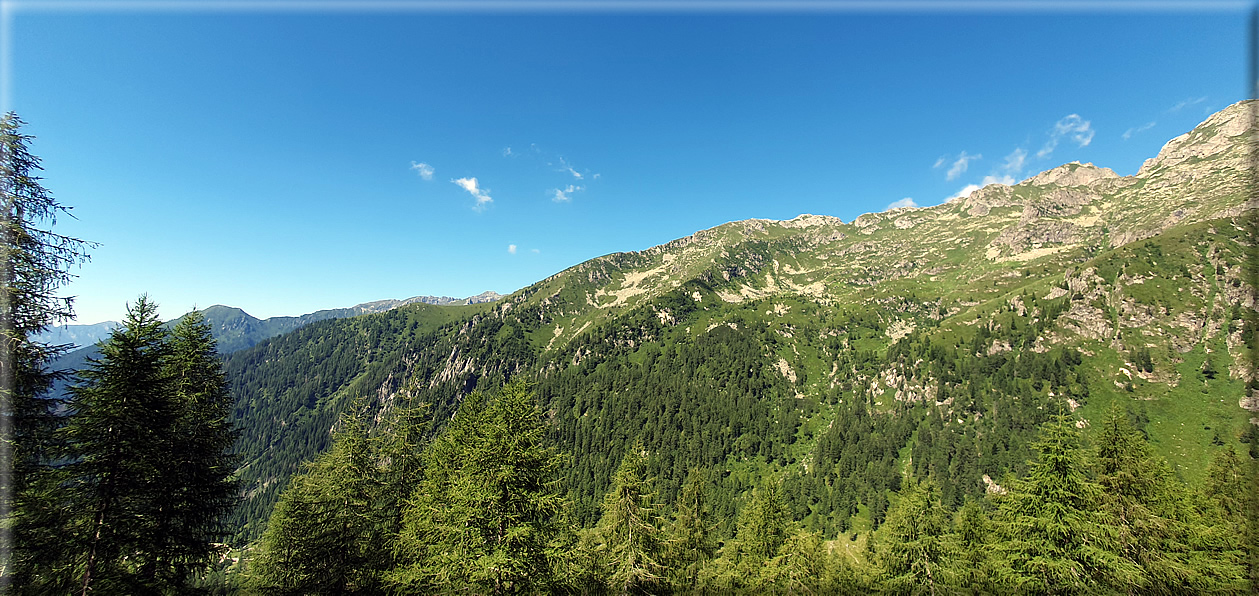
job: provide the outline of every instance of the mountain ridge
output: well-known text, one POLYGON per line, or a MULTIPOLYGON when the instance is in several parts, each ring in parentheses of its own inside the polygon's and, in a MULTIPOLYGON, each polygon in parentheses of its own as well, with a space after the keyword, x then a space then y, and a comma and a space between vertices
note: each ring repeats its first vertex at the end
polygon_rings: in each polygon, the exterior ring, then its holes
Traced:
MULTIPOLYGON (((244 319, 253 326, 272 327, 286 327, 281 323, 306 321, 297 325, 330 318, 380 312, 416 303, 440 305, 475 304, 499 300, 504 296, 490 290, 476 295, 463 298, 423 295, 400 300, 396 299, 386 299, 362 303, 347 308, 326 309, 302 315, 290 316, 285 315, 258 319, 240 308, 217 304, 201 309, 209 320, 236 318, 244 319)), ((54 326, 33 337, 34 341, 51 345, 71 345, 71 351, 86 347, 108 337, 113 328, 119 325, 116 320, 90 324, 71 324, 54 326)), ((228 352, 242 348, 234 346, 228 352)), ((170 321, 177 321, 182 315, 170 321)), ((283 332, 291 330, 287 327, 283 332)))
POLYGON ((1247 271, 1256 202, 1248 193, 1253 175, 1244 165, 1256 146, 1249 117, 1256 104, 1243 103, 1165 151, 1169 157, 1205 145, 1204 157, 1156 161, 1140 176, 1118 176, 1091 164, 1064 164, 1013 185, 990 185, 940 205, 863 214, 851 222, 809 213, 787 220, 750 219, 724 223, 648 249, 599 256, 549 276, 496 302, 451 310, 406 308, 349 319, 325 321, 233 354, 225 360, 242 426, 246 504, 237 520, 242 541, 256 537, 278 492, 302 463, 326 448, 339 413, 353 406, 380 422, 393 407, 418 401, 430 404, 434 420, 449 420, 467 394, 521 374, 534 381, 555 440, 574 457, 566 484, 583 524, 597 517, 600 496, 624 451, 641 440, 664 498, 674 497, 688 466, 722 470, 725 496, 741 498, 767 469, 832 496, 793 502, 794 514, 830 535, 853 524, 859 502, 875 524, 887 504, 883 491, 907 468, 938 479, 949 502, 985 493, 982 478, 1020 472, 1036 427, 1054 407, 1074 411, 1085 426, 1112 402, 1137 409, 1157 450, 1175 460, 1174 471, 1194 480, 1217 443, 1245 448, 1250 417, 1259 417, 1253 362, 1255 291, 1247 271), (835 423, 859 416, 888 438, 869 445, 874 471, 849 489, 831 466, 843 466, 835 423), (927 462, 912 442, 916 424, 973 456, 964 463, 927 462))

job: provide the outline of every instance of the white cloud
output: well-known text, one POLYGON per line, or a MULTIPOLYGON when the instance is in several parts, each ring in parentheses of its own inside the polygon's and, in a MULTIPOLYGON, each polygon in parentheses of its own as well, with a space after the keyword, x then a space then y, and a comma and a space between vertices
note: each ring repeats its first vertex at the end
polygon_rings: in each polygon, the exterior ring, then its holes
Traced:
POLYGON ((936 161, 932 167, 933 169, 941 167, 945 162, 946 161, 946 157, 944 156, 940 156, 936 161))
POLYGON ((484 189, 480 187, 476 178, 473 177, 469 178, 463 178, 451 180, 452 182, 471 194, 477 200, 473 208, 478 211, 484 210, 485 206, 493 201, 489 194, 489 189, 484 189))
POLYGON ((889 209, 900 208, 906 207, 915 208, 919 206, 912 198, 907 197, 889 204, 885 209, 889 209))
POLYGON ((1027 151, 1022 148, 1017 148, 1004 158, 1005 162, 1001 169, 1008 175, 1015 176, 1019 175, 1025 166, 1027 155, 1027 151))
POLYGON ((517 245, 513 244, 509 244, 508 248, 507 250, 509 254, 516 254, 517 250, 517 245))
POLYGON ((957 192, 946 199, 946 201, 961 197, 969 196, 973 192, 981 187, 976 184, 968 184, 957 192))
POLYGON ((1156 122, 1152 121, 1140 126, 1127 129, 1122 135, 1122 140, 1129 140, 1134 135, 1144 131, 1148 130, 1156 125, 1156 122))
POLYGON ((1091 122, 1083 119, 1077 114, 1070 114, 1056 122, 1050 134, 1050 138, 1042 148, 1036 154, 1039 159, 1049 156, 1056 148, 1062 138, 1067 137, 1076 143, 1080 148, 1090 144, 1095 132, 1091 127, 1091 122))
POLYGON ((990 184, 1000 184, 1011 185, 1015 183, 1014 178, 1007 174, 1000 177, 992 175, 985 176, 979 184, 969 184, 965 186, 956 193, 946 198, 946 201, 961 197, 966 197, 975 191, 990 184))
POLYGON ((506 147, 502 150, 502 155, 505 157, 510 157, 514 155, 512 148, 510 146, 506 147))
POLYGON ((565 171, 569 173, 573 176, 578 179, 583 179, 583 174, 577 171, 569 165, 563 157, 559 157, 560 165, 560 171, 565 171))
POLYGON ((970 155, 963 150, 952 164, 946 175, 946 180, 954 180, 967 170, 969 166, 969 162, 983 158, 981 154, 970 155))
POLYGON ((552 199, 555 202, 571 202, 571 194, 584 190, 584 186, 579 186, 569 185, 564 189, 552 189, 553 194, 552 199))
POLYGON ((418 163, 412 160, 410 169, 415 170, 420 177, 425 180, 432 180, 434 172, 434 168, 428 164, 424 163, 418 163))
POLYGON ((535 254, 539 254, 540 253, 540 249, 534 248, 530 250, 532 251, 531 252, 535 254))
POLYGON ((993 183, 1008 185, 1012 185, 1016 182, 1014 178, 1007 174, 999 177, 992 175, 985 176, 980 183, 980 187, 986 186, 993 183))
POLYGON ((1208 100, 1206 96, 1187 99, 1179 102, 1167 110, 1168 113, 1176 112, 1184 108, 1202 103, 1208 100))

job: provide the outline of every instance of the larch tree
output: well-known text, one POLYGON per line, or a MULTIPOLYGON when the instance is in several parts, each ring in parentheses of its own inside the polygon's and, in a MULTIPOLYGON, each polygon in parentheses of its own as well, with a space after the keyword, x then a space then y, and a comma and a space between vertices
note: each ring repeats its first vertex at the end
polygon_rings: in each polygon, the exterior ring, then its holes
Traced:
POLYGON ((382 571, 371 563, 386 550, 386 537, 377 534, 375 521, 381 512, 375 507, 380 480, 376 444, 370 436, 361 404, 356 402, 338 421, 332 448, 307 465, 282 493, 259 544, 259 551, 252 563, 250 585, 259 591, 283 593, 361 593, 377 590, 375 573, 382 571))
POLYGON ((649 593, 663 588, 665 584, 665 547, 659 505, 655 503, 650 480, 646 475, 646 463, 642 444, 636 444, 628 450, 612 480, 612 484, 603 501, 603 514, 595 529, 595 546, 607 587, 618 593, 649 593))
POLYGON ((720 557, 704 570, 703 583, 705 588, 721 591, 763 589, 763 573, 768 562, 776 556, 787 539, 791 524, 790 514, 783 497, 780 479, 770 478, 754 492, 751 502, 739 512, 736 535, 723 546, 720 557))
POLYGON ((1239 589, 1244 575, 1240 550, 1226 546, 1217 524, 1213 524, 1195 511, 1187 491, 1174 477, 1166 462, 1155 456, 1145 437, 1131 427, 1126 415, 1116 404, 1107 414, 1096 437, 1096 452, 1093 459, 1098 483, 1102 489, 1102 508, 1116 529, 1117 546, 1123 557, 1139 565, 1143 577, 1137 582, 1147 594, 1179 594, 1197 592, 1223 592, 1239 589))
POLYGON ((57 402, 47 395, 51 383, 63 374, 48 370, 48 364, 69 347, 42 344, 33 337, 53 324, 73 318, 72 301, 55 293, 71 280, 70 268, 87 260, 85 250, 93 244, 51 231, 58 216, 68 214, 69 208, 60 204, 41 183, 39 158, 29 152, 32 136, 20 132, 25 123, 12 111, 0 118, 0 593, 12 586, 23 591, 41 583, 37 576, 49 574, 51 548, 62 541, 55 524, 61 510, 52 501, 58 490, 50 465, 54 458, 57 402))
POLYGON ((688 474, 675 506, 675 515, 670 529, 667 547, 671 579, 675 588, 682 590, 696 589, 702 568, 712 559, 716 549, 716 544, 713 534, 715 527, 711 520, 712 514, 708 496, 706 475, 698 469, 692 469, 688 474))
POLYGON ((478 391, 467 397, 447 429, 426 449, 424 478, 409 501, 394 549, 399 565, 387 577, 395 589, 407 592, 441 590, 501 594, 549 590, 554 583, 552 543, 566 530, 561 521, 566 501, 559 491, 559 474, 563 459, 546 437, 546 426, 532 393, 521 379, 504 385, 492 398, 478 391))
POLYGON ((1216 526, 1225 530, 1225 546, 1239 549, 1242 554, 1246 580, 1251 590, 1259 589, 1259 493, 1254 488, 1259 485, 1259 463, 1243 454, 1239 456, 1231 446, 1216 452, 1207 469, 1201 489, 1203 508, 1208 518, 1222 521, 1216 526))
POLYGON ((951 540, 949 519, 941 502, 939 491, 933 481, 925 480, 920 482, 911 482, 902 489, 899 499, 890 506, 886 520, 881 529, 883 539, 878 542, 877 560, 886 575, 884 582, 888 590, 897 593, 937 595, 944 592, 951 579, 951 569, 949 562, 956 550, 951 540))
POLYGON ((1090 476, 1077 428, 1067 415, 1059 414, 1042 426, 1039 438, 1033 447, 1039 452, 1026 475, 1018 479, 999 500, 997 526, 1001 542, 998 548, 1001 564, 998 570, 1000 582, 1017 591, 1028 593, 1069 593, 1141 590, 1145 578, 1139 566, 1119 554, 1116 531, 1102 508, 1102 489, 1090 476))

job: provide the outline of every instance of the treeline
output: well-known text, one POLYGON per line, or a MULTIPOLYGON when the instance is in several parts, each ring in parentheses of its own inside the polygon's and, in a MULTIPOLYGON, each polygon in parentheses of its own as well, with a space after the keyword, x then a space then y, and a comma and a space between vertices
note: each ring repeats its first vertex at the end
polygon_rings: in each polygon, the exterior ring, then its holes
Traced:
POLYGON ((433 422, 425 404, 398 404, 377 433, 370 433, 361 407, 341 418, 332 450, 315 460, 284 492, 260 543, 233 580, 242 589, 266 593, 687 593, 695 591, 797 593, 1248 593, 1257 583, 1255 469, 1230 449, 1220 449, 1201 487, 1185 487, 1116 406, 1093 434, 1090 448, 1069 414, 1057 414, 1040 427, 1024 474, 957 508, 945 503, 935 480, 908 475, 891 497, 884 524, 857 550, 847 536, 832 541, 794 521, 781 476, 772 475, 734 501, 734 523, 723 530, 714 493, 717 475, 713 468, 693 467, 673 499, 663 499, 641 443, 630 445, 615 472, 592 524, 577 523, 560 481, 569 459, 547 439, 547 421, 530 389, 518 379, 492 395, 474 391, 442 433, 426 441, 433 422))

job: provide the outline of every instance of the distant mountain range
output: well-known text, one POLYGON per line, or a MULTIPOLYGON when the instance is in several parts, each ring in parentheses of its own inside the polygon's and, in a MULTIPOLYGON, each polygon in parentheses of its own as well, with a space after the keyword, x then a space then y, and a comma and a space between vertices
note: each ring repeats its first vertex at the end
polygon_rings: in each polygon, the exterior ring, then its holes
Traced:
MULTIPOLYGON (((416 303, 439 305, 465 305, 497 301, 504 296, 492 291, 465 298, 440 296, 417 296, 401 300, 389 299, 364 303, 346 308, 322 310, 299 316, 284 316, 259 319, 238 308, 221 305, 210 306, 201 311, 218 343, 218 352, 223 355, 251 347, 266 339, 287 333, 321 320, 345 318, 388 311, 416 303)), ((35 337, 36 341, 54 345, 71 344, 75 347, 51 364, 53 370, 77 371, 85 367, 89 358, 98 357, 97 342, 106 339, 119 324, 113 320, 89 325, 67 325, 54 327, 35 337)), ((53 396, 63 396, 67 384, 63 382, 53 385, 53 396)), ((174 319, 166 324, 171 327, 178 319, 174 319)))
MULTIPOLYGON (((220 352, 224 354, 252 346, 260 340, 294 330, 315 321, 381 312, 416 303, 440 305, 456 305, 477 304, 499 300, 504 296, 490 290, 474 296, 463 298, 454 298, 446 296, 417 296, 401 300, 391 299, 372 301, 345 308, 322 310, 299 316, 284 316, 258 319, 238 308, 221 305, 211 306, 201 311, 211 324, 220 352)), ((106 321, 101 323, 79 325, 75 324, 52 327, 33 338, 38 342, 53 345, 71 345, 75 349, 90 346, 106 338, 119 323, 115 321, 106 321)))

